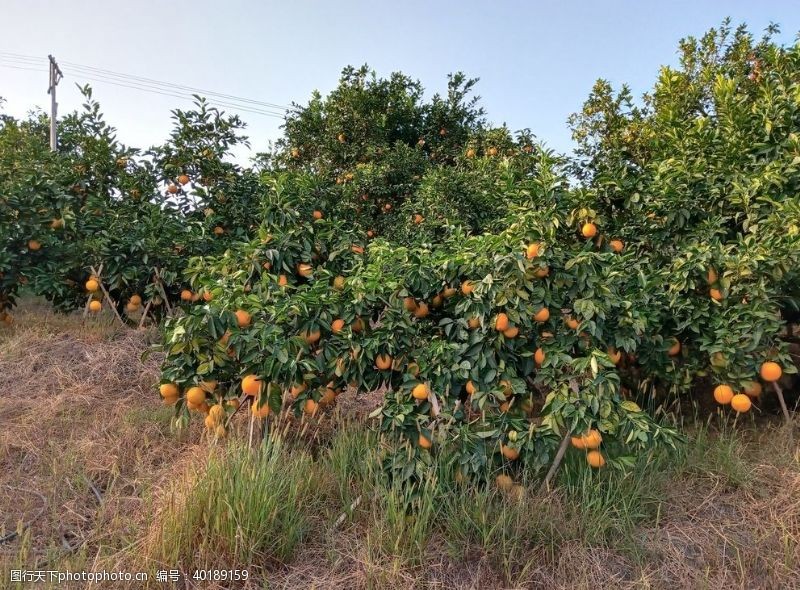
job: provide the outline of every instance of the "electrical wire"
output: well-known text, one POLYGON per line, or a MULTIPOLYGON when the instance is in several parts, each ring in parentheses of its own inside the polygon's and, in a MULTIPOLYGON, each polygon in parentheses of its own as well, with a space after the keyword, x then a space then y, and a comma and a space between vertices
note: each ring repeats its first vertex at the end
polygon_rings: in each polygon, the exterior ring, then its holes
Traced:
MULTIPOLYGON (((78 78, 105 84, 109 84, 164 96, 176 98, 183 100, 196 101, 197 95, 152 85, 147 85, 133 81, 104 77, 100 74, 90 75, 78 70, 73 70, 71 66, 67 66, 65 61, 62 68, 65 72, 78 78)), ((278 112, 274 110, 260 109, 254 106, 242 105, 227 101, 212 98, 207 101, 212 105, 228 108, 234 111, 254 114, 276 118, 285 118, 285 112, 278 112)), ((46 68, 27 67, 27 63, 24 59, 36 59, 24 56, 22 61, 13 61, 9 63, 3 60, 9 59, 4 52, 0 52, 0 67, 39 72, 46 72, 46 68), (16 64, 25 62, 25 66, 16 64)))
MULTIPOLYGON (((291 106, 277 104, 272 102, 262 101, 185 85, 117 72, 112 70, 90 66, 69 61, 61 61, 60 63, 71 69, 93 75, 164 89, 171 91, 179 90, 188 91, 206 96, 215 96, 226 100, 245 103, 259 107, 274 109, 283 112, 290 110, 291 106)), ((39 57, 3 51, 0 51, 0 55, 16 61, 40 63, 47 60, 39 57)))

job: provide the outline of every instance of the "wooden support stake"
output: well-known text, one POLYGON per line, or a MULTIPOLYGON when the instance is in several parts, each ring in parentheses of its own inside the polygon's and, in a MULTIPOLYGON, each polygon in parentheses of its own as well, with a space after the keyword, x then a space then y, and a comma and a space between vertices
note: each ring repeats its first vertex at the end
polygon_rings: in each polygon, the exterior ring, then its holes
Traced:
POLYGON ((555 476, 569 444, 570 440, 570 434, 568 431, 562 440, 550 469, 549 470, 540 488, 540 492, 550 491, 550 483, 554 476, 555 476))
POLYGON ((115 304, 104 286, 99 274, 95 270, 93 267, 90 267, 92 271, 98 278, 98 282, 106 300, 117 318, 122 325, 127 326, 117 310, 115 304))
POLYGON ((150 307, 151 303, 152 300, 148 300, 143 311, 143 313, 138 326, 139 329, 142 329, 150 307))
POLYGON ((772 384, 775 390, 781 406, 784 416, 785 420, 787 424, 791 424, 791 416, 790 414, 784 398, 782 389, 775 380, 772 384))
POLYGON ((171 316, 173 312, 173 309, 169 301, 162 279, 161 273, 161 269, 154 268, 155 282, 161 294, 169 316, 171 316))

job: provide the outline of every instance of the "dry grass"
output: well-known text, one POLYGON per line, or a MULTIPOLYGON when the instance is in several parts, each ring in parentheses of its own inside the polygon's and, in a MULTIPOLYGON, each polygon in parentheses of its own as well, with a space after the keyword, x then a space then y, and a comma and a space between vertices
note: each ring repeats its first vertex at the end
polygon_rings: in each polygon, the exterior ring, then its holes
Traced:
MULTIPOLYGON (((729 433, 695 438, 684 457, 674 457, 652 480, 647 470, 633 475, 641 480, 630 503, 617 504, 613 492, 606 498, 586 496, 602 486, 619 485, 618 490, 628 490, 630 482, 572 481, 586 471, 565 469, 563 490, 544 498, 531 491, 518 507, 523 518, 509 518, 500 542, 454 544, 452 533, 461 523, 447 522, 443 507, 455 492, 438 492, 430 497, 430 533, 420 556, 390 554, 379 535, 395 535, 381 489, 365 487, 369 475, 350 476, 369 462, 368 453, 354 442, 346 462, 325 453, 340 416, 363 416, 369 404, 343 400, 336 416, 327 418, 313 437, 313 464, 314 500, 290 508, 306 518, 309 531, 291 558, 243 564, 254 575, 242 588, 641 588, 800 588, 800 453, 783 429, 762 422, 744 438, 729 433), (335 530, 332 525, 351 497, 366 496, 360 506, 335 530)), ((44 511, 21 536, 0 546, 0 589, 9 585, 6 570, 19 565, 41 569, 121 569, 135 571, 173 565, 154 562, 154 539, 163 542, 164 522, 185 504, 185 497, 202 482, 210 452, 197 427, 181 436, 170 429, 171 409, 161 406, 155 393, 159 358, 140 359, 152 334, 116 328, 109 320, 54 315, 42 306, 28 304, 16 314, 16 328, 0 334, 0 537, 44 511)), ((181 566, 213 564, 198 548, 181 566)), ((216 552, 224 544, 209 540, 216 552)))

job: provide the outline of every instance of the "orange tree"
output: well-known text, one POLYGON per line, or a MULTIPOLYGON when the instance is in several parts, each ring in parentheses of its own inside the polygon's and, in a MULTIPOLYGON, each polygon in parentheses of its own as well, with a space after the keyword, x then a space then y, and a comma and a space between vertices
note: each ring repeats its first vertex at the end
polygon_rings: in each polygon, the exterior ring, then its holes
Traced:
POLYGON ((296 412, 316 413, 349 384, 360 391, 386 386, 385 402, 379 412, 387 446, 386 468, 402 479, 421 477, 433 452, 449 448, 461 474, 483 476, 494 468, 543 468, 568 434, 592 467, 627 464, 635 452, 659 443, 674 444, 675 432, 654 422, 640 406, 651 408, 671 394, 710 395, 709 378, 717 401, 744 413, 757 398, 762 385, 795 370, 782 333, 798 300, 798 80, 800 49, 779 47, 767 37, 757 43, 742 29, 731 33, 727 24, 699 40, 683 40, 681 67, 663 69, 652 92, 637 105, 626 90, 616 93, 602 80, 571 123, 579 148, 569 168, 577 182, 569 184, 564 161, 533 144, 527 132, 514 138, 504 129, 487 129, 477 106, 465 98, 472 84, 454 76, 447 98, 423 103, 418 85, 401 76, 379 81, 363 70, 346 70, 339 88, 325 99, 317 96, 288 119, 286 138, 266 160, 259 237, 219 256, 194 260, 186 276, 196 287, 214 293, 213 301, 167 324, 163 395, 186 420, 189 408, 208 413, 205 423, 219 434, 227 397, 251 395, 259 417, 278 409, 283 391, 296 412), (459 112, 454 129, 429 123, 440 112, 459 112))
POLYGON ((757 43, 742 26, 733 31, 727 22, 698 39, 690 38, 681 41, 679 68, 663 68, 653 90, 637 105, 626 88, 615 94, 607 83, 599 80, 583 109, 570 120, 579 149, 574 171, 584 182, 583 201, 587 210, 610 234, 646 253, 663 270, 669 306, 663 325, 683 344, 675 367, 646 364, 646 384, 686 390, 697 377, 709 376, 713 382, 741 391, 757 381, 760 364, 771 359, 794 371, 785 343, 780 337, 785 322, 795 322, 800 296, 799 260, 800 250, 800 141, 798 117, 800 82, 800 47, 781 47, 772 41, 773 28, 757 43))
MULTIPOLYGON (((417 132, 390 142, 391 150, 419 161, 417 169, 406 160, 395 177, 390 163, 381 162, 387 178, 401 177, 411 166, 411 183, 392 208, 357 209, 365 189, 357 168, 352 180, 338 181, 347 163, 330 175, 324 165, 331 155, 263 173, 263 219, 258 238, 219 257, 196 258, 186 273, 194 287, 214 296, 187 316, 167 322, 163 396, 187 419, 189 409, 207 412, 206 425, 219 430, 228 398, 257 393, 254 407, 259 416, 278 409, 284 390, 297 411, 314 414, 349 384, 362 391, 386 386, 388 390, 381 413, 383 427, 398 452, 387 454, 387 467, 401 477, 414 477, 427 464, 432 443, 452 447, 461 473, 482 476, 503 458, 537 468, 548 464, 564 435, 599 428, 606 437, 606 447, 621 446, 612 463, 623 464, 631 459, 621 448, 638 449, 660 442, 673 444, 674 432, 653 422, 621 389, 618 350, 644 348, 668 362, 669 342, 659 333, 646 338, 646 321, 658 325, 668 301, 659 281, 643 291, 633 267, 646 269, 647 260, 633 253, 619 255, 605 243, 586 238, 581 232, 587 214, 580 211, 582 193, 569 190, 560 159, 532 143, 527 133, 513 140, 505 130, 476 127, 467 130, 450 158, 430 158, 417 132), (384 216, 393 223, 379 226, 384 216)), ((302 158, 290 139, 273 160, 302 158)), ((335 138, 342 150, 368 151, 369 137, 353 145, 335 138)), ((453 100, 463 108, 473 109, 460 94, 453 100)), ((379 119, 386 106, 363 115, 379 119)), ((338 122, 323 120, 322 129, 337 128, 338 122)), ((341 84, 346 90, 352 82, 347 70, 341 84)), ((430 105, 420 105, 422 122, 430 105)), ((399 94, 416 94, 403 85, 399 94)), ((390 103, 408 104, 399 96, 390 103)), ((379 96, 384 83, 374 83, 379 96)))
MULTIPOLYGON (((174 112, 175 128, 167 144, 142 152, 118 144, 114 129, 106 124, 87 87, 85 108, 59 121, 59 152, 48 151, 47 122, 42 116, 21 122, 5 116, 0 133, 3 148, 0 164, 1 225, 6 242, 0 262, 2 307, 10 309, 20 284, 26 284, 64 310, 84 304, 92 268, 102 269, 101 282, 122 313, 140 314, 143 301, 150 301, 153 315, 160 316, 164 298, 179 301, 182 273, 187 257, 222 251, 227 243, 248 233, 235 212, 246 210, 256 176, 225 160, 232 147, 245 140, 239 133, 243 124, 235 117, 227 117, 199 100, 196 110, 174 112), (232 231, 225 231, 220 218, 226 218, 232 231), (153 282, 157 271, 161 280, 153 282)), ((97 298, 100 292, 96 283, 89 283, 97 298)))

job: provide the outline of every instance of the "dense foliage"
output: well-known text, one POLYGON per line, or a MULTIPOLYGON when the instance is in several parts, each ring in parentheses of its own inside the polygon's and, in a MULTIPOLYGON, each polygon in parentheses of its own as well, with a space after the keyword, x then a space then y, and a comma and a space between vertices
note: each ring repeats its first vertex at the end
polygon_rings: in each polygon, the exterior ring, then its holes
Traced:
MULTIPOLYGON (((691 395, 711 395, 711 387, 723 385, 756 398, 777 364, 785 374, 795 372, 785 339, 800 302, 800 46, 780 47, 768 35, 756 42, 745 30, 726 26, 681 43, 680 66, 662 69, 651 93, 635 101, 626 87, 618 92, 599 80, 581 111, 570 120, 578 148, 573 158, 560 157, 539 144, 530 133, 489 126, 473 92, 476 81, 452 75, 445 95, 426 99, 419 83, 399 73, 382 80, 366 68, 345 69, 337 89, 326 97, 317 94, 287 115, 285 135, 252 169, 226 161, 227 150, 241 140, 237 118, 226 118, 200 103, 196 111, 176 112, 176 128, 168 143, 143 153, 119 147, 90 100, 85 114, 64 120, 64 142, 58 154, 47 153, 43 120, 6 121, 1 129, 0 220, 9 246, 2 259, 4 297, 11 302, 22 277, 30 277, 33 289, 64 305, 77 305, 90 260, 120 303, 138 292, 152 298, 154 268, 166 270, 168 297, 176 298, 184 279, 191 287, 196 304, 167 319, 162 394, 185 422, 191 408, 206 414, 206 426, 223 437, 225 416, 237 405, 223 402, 250 394, 254 414, 263 417, 289 403, 295 413, 314 416, 349 385, 358 391, 385 390, 384 404, 376 415, 381 417, 386 467, 400 479, 416 478, 430 461, 430 453, 447 447, 455 458, 459 475, 483 477, 500 467, 522 465, 535 471, 550 464, 560 441, 572 433, 592 466, 629 464, 633 454, 659 444, 673 445, 678 435, 651 418, 666 401, 691 395)), ((736 396, 734 410, 748 411, 748 395, 736 396)), ((727 389, 715 389, 714 398, 728 405, 727 389)))

